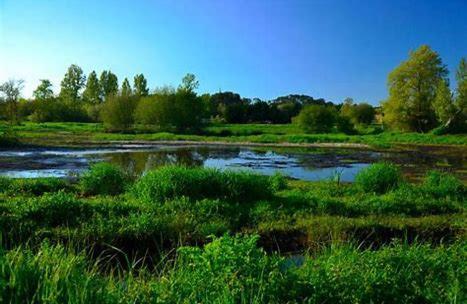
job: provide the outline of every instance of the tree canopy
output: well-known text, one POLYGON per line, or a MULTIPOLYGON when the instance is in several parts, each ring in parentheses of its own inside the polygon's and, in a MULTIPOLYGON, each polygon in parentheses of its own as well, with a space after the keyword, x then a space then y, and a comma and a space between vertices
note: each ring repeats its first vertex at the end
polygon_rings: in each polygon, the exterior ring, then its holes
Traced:
POLYGON ((78 65, 72 64, 68 69, 61 83, 60 97, 67 101, 74 102, 78 101, 80 98, 80 90, 83 88, 86 78, 83 73, 83 71, 78 65))
POLYGON ((435 98, 438 85, 442 80, 446 80, 448 72, 439 55, 427 45, 423 45, 410 53, 408 60, 403 62, 389 74, 388 78, 389 98, 383 103, 384 121, 391 128, 408 131, 426 132, 436 126, 436 117, 433 109, 433 105, 435 98))

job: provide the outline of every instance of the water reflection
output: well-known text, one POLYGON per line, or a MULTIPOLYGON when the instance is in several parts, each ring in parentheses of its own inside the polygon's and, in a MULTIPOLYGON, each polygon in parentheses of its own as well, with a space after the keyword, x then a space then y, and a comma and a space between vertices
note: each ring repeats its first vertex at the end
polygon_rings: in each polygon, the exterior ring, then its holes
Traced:
POLYGON ((36 149, 17 151, 0 151, 0 175, 15 177, 34 177, 55 176, 62 177, 86 170, 92 162, 107 161, 118 165, 134 174, 139 175, 150 169, 169 164, 182 164, 188 166, 203 166, 224 169, 242 170, 247 169, 266 174, 272 174, 277 171, 294 178, 306 180, 318 180, 327 179, 339 173, 343 181, 352 181, 356 173, 371 163, 384 160, 399 164, 407 176, 412 179, 417 179, 430 169, 439 169, 453 172, 465 180, 467 179, 466 166, 466 154, 462 149, 449 151, 441 149, 432 149, 417 148, 404 152, 379 152, 364 150, 334 149, 327 148, 323 149, 314 148, 306 149, 276 149, 264 148, 205 146, 181 146, 159 145, 150 146, 136 145, 128 145, 109 148, 98 148, 74 150, 70 149, 36 149))

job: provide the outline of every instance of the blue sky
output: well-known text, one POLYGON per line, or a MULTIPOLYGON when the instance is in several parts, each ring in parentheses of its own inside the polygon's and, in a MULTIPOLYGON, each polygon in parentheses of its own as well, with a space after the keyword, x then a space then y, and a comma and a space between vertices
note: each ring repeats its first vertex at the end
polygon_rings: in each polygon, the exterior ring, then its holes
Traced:
POLYGON ((467 0, 434 1, 426 0, 377 0, 373 1, 331 0, 324 1, 304 0, 223 0, 133 1, 107 0, 82 1, 50 0, 0 0, 0 82, 10 78, 21 78, 27 81, 23 96, 29 97, 41 78, 52 79, 56 93, 67 67, 74 62, 82 67, 87 75, 93 68, 99 73, 104 69, 109 69, 116 73, 120 81, 137 73, 144 73, 151 88, 167 84, 176 86, 186 72, 194 73, 200 81, 199 92, 235 91, 246 97, 272 98, 292 93, 306 94, 338 102, 349 96, 358 101, 366 101, 376 105, 387 96, 386 81, 388 72, 407 57, 408 51, 426 43, 441 54, 452 75, 461 57, 467 57, 467 0))

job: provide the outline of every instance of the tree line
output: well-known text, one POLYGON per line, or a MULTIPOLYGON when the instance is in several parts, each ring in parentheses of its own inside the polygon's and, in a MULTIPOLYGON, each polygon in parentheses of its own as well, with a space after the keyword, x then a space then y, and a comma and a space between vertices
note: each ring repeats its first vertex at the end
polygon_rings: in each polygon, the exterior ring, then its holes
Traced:
POLYGON ((222 92, 198 95, 196 91, 199 84, 194 74, 187 74, 177 88, 166 86, 150 90, 144 74, 136 74, 131 81, 126 77, 119 86, 118 77, 108 69, 99 75, 93 70, 86 78, 82 69, 76 65, 70 65, 61 82, 59 95, 55 95, 50 81, 43 78, 33 94, 33 98, 28 100, 20 98, 23 82, 10 80, 0 85, 0 119, 6 119, 13 123, 26 119, 37 122, 61 121, 88 122, 102 122, 109 131, 127 131, 135 125, 155 126, 161 129, 180 131, 200 129, 206 122, 233 123, 297 123, 306 132, 327 132, 336 131, 351 134, 356 133, 356 127, 369 125, 375 121, 377 116, 381 118, 377 122, 382 124, 384 128, 402 131, 426 132, 434 129, 439 133, 452 132, 466 132, 467 102, 467 63, 463 57, 456 72, 457 88, 451 90, 448 76, 448 72, 439 55, 428 46, 424 45, 409 54, 409 58, 393 70, 388 77, 388 86, 389 96, 382 104, 381 111, 366 103, 356 103, 350 98, 345 99, 341 104, 335 104, 322 98, 316 99, 310 96, 293 94, 266 101, 256 98, 242 98, 239 94, 232 92, 222 92))

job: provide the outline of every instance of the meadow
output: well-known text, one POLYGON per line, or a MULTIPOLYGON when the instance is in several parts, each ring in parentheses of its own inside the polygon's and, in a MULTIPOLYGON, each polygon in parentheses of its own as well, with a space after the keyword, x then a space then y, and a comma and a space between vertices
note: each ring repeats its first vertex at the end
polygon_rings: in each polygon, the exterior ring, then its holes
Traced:
POLYGON ((169 166, 156 169, 136 179, 110 164, 99 163, 74 181, 53 178, 31 179, 0 178, 0 214, 1 240, 0 261, 0 293, 4 303, 62 303, 324 303, 383 303, 463 303, 466 298, 466 275, 465 214, 467 191, 465 185, 453 176, 439 172, 429 172, 421 183, 414 184, 406 182, 396 166, 385 163, 375 164, 360 172, 354 183, 341 183, 338 179, 316 182, 290 180, 281 175, 265 176, 247 172, 221 171, 196 167, 169 166))
POLYGON ((112 141, 182 141, 269 144, 294 144, 298 145, 315 144, 357 144, 361 146, 369 146, 377 148, 389 148, 401 145, 419 144, 424 145, 458 145, 463 146, 467 145, 466 135, 460 134, 452 134, 438 135, 431 133, 409 133, 381 131, 379 126, 370 126, 360 130, 359 135, 350 135, 339 133, 306 134, 297 125, 290 124, 209 124, 199 131, 194 133, 181 133, 164 131, 139 125, 130 132, 126 133, 110 133, 106 131, 101 123, 39 123, 25 122, 20 125, 12 127, 12 131, 19 137, 22 143, 33 145, 54 145, 58 146, 71 145, 79 146, 92 143, 97 144, 112 141))

